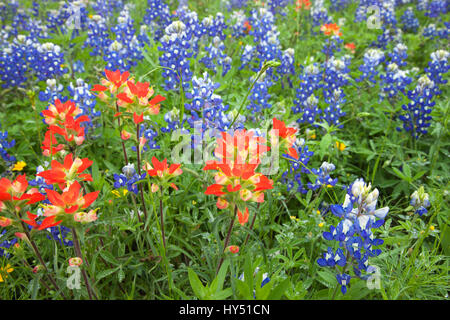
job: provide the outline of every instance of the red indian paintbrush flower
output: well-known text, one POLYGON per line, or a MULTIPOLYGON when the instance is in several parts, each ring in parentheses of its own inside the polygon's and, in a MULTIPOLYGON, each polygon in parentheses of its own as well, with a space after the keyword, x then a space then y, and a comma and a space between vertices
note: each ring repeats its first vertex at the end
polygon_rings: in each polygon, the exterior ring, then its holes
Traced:
POLYGON ((60 144, 57 140, 53 131, 49 130, 46 131, 42 145, 43 155, 45 156, 49 156, 54 155, 64 150, 65 146, 64 144, 60 144))
POLYGON ((311 4, 310 0, 296 0, 296 11, 298 11, 302 9, 309 10, 311 6, 311 4))
MULTIPOLYGON (((98 197, 99 191, 89 193, 83 196, 81 189, 81 186, 78 181, 74 181, 62 194, 50 189, 45 189, 50 205, 44 205, 44 216, 46 217, 42 222, 37 229, 42 230, 51 226, 55 226, 66 220, 70 226, 70 224, 76 222, 88 222, 96 220, 95 210, 91 210, 88 214, 82 210, 90 206, 98 197)), ((22 220, 35 228, 37 224, 35 222, 36 217, 29 215, 29 220, 22 220)))
POLYGON ((348 43, 343 46, 353 54, 355 53, 355 51, 356 47, 354 43, 348 43))
POLYGON ((337 24, 333 23, 331 24, 325 24, 321 26, 320 31, 322 31, 325 35, 329 36, 330 35, 338 36, 342 36, 342 33, 340 32, 340 28, 337 24))
MULTIPOLYGON (((167 163, 167 159, 164 159, 161 163, 156 157, 152 157, 152 164, 147 162, 142 169, 146 170, 149 176, 157 178, 161 184, 167 184, 170 179, 178 176, 182 174, 183 172, 181 168, 181 164, 173 164, 169 167, 167 163)), ((152 186, 152 192, 155 192, 159 190, 159 186, 154 184, 152 186)), ((173 182, 168 185, 176 190, 178 190, 177 186, 173 182)))
MULTIPOLYGON (((71 117, 73 119, 80 115, 82 111, 73 101, 69 100, 63 103, 58 99, 56 99, 54 105, 50 104, 47 109, 42 111, 44 118, 45 123, 49 125, 62 124, 66 121, 67 117, 71 117)), ((76 119, 80 122, 86 121, 90 121, 89 117, 85 115, 80 116, 76 119)))
POLYGON ((271 148, 264 145, 266 141, 263 137, 254 136, 254 132, 243 130, 236 130, 233 136, 226 132, 222 132, 222 137, 217 139, 217 146, 214 152, 215 156, 220 159, 219 161, 223 163, 232 164, 234 163, 239 164, 249 163, 258 165, 260 162, 260 156, 271 148))
POLYGON ((132 80, 127 81, 126 85, 121 93, 117 94, 118 106, 126 108, 129 112, 134 114, 134 120, 136 124, 136 116, 142 117, 144 113, 145 114, 155 115, 159 113, 160 103, 166 99, 165 97, 158 95, 150 99, 153 96, 154 92, 153 88, 151 88, 148 82, 143 83, 139 82, 135 82, 132 78, 132 80))
POLYGON ((271 138, 271 142, 272 146, 278 145, 280 143, 281 148, 290 156, 298 160, 298 154, 295 148, 292 147, 296 140, 297 129, 292 127, 286 127, 285 123, 273 117, 273 129, 268 133, 271 138), (281 139, 281 142, 278 141, 278 138, 281 139))
POLYGON ((112 71, 105 69, 105 74, 107 79, 101 79, 101 85, 97 84, 91 89, 91 91, 98 92, 97 97, 103 101, 109 100, 110 96, 106 95, 105 91, 109 91, 110 95, 116 93, 128 79, 129 75, 128 71, 121 73, 120 70, 112 71))
POLYGON ((63 189, 68 185, 72 184, 75 180, 80 179, 83 181, 92 181, 92 176, 89 174, 83 174, 81 173, 91 166, 93 162, 87 158, 82 158, 84 159, 77 158, 73 160, 73 154, 67 154, 62 164, 55 160, 51 161, 51 169, 39 173, 38 176, 43 177, 47 184, 58 184, 61 189, 63 189))
MULTIPOLYGON (((214 177, 216 183, 207 187, 205 194, 210 195, 215 195, 219 197, 216 204, 219 209, 224 209, 228 207, 230 203, 236 204, 242 208, 246 207, 246 202, 264 202, 264 190, 273 189, 273 181, 269 179, 261 173, 256 173, 257 164, 234 164, 232 167, 227 164, 221 163, 214 161, 208 161, 203 170, 218 170, 214 177)), ((248 209, 245 214, 239 213, 242 210, 238 210, 238 215, 241 224, 247 223, 248 217, 248 209)))
POLYGON ((45 196, 39 193, 37 188, 32 188, 27 191, 28 186, 28 182, 25 175, 20 175, 12 182, 6 178, 0 179, 0 212, 7 207, 7 204, 12 204, 15 206, 21 206, 21 201, 27 201, 23 204, 32 204, 40 201, 45 200, 45 196))
POLYGON ((75 141, 76 145, 80 145, 84 142, 85 138, 85 128, 81 126, 81 122, 90 121, 89 118, 80 117, 75 119, 71 116, 67 116, 64 123, 63 122, 60 126, 56 125, 51 125, 49 128, 52 132, 60 135, 64 137, 67 142, 75 141))

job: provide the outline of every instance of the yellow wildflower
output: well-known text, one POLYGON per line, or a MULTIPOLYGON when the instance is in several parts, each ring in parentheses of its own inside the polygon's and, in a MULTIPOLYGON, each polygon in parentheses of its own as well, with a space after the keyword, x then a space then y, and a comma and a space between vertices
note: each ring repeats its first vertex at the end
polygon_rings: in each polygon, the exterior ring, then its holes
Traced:
POLYGON ((11 268, 10 264, 7 264, 6 267, 4 267, 0 268, 0 282, 4 282, 4 279, 6 279, 8 277, 8 273, 10 273, 15 269, 11 268), (4 278, 3 277, 4 275, 4 278))
POLYGON ((15 171, 22 171, 25 166, 27 165, 26 162, 22 161, 18 161, 20 162, 17 162, 14 166, 12 170, 15 171))
POLYGON ((345 150, 346 146, 343 142, 340 142, 336 141, 336 145, 338 149, 338 150, 343 151, 345 150))

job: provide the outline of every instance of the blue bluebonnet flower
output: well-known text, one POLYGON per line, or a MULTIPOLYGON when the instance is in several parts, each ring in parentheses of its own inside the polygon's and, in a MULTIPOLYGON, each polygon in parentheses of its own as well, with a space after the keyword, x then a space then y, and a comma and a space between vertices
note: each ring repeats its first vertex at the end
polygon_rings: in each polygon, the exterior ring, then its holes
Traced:
POLYGON ((416 7, 418 11, 425 11, 427 7, 427 5, 429 1, 430 0, 417 0, 417 4, 416 7))
POLYGON ((343 41, 340 36, 335 35, 331 37, 327 37, 324 42, 324 46, 322 50, 322 51, 327 57, 328 58, 334 55, 336 51, 337 52, 340 52, 343 41))
MULTIPOLYGON (((428 128, 431 124, 430 122, 432 118, 430 114, 435 103, 432 99, 439 90, 433 81, 426 75, 419 78, 418 83, 415 89, 411 91, 408 91, 407 95, 410 101, 407 105, 403 105, 402 108, 405 111, 398 117, 403 123, 403 128, 406 132, 410 132, 414 138, 418 139, 421 134, 425 134, 428 132, 428 128)), ((401 128, 397 128, 398 131, 401 131, 401 128)))
POLYGON ((67 246, 73 246, 73 241, 68 239, 67 238, 67 237, 71 232, 70 228, 68 228, 62 225, 57 225, 59 226, 51 227, 47 229, 50 234, 51 235, 47 235, 47 239, 52 239, 58 242, 62 245, 67 246))
POLYGON ((295 110, 293 109, 294 114, 295 113, 302 113, 302 117, 296 120, 299 124, 303 123, 307 123, 312 124, 317 121, 317 117, 322 113, 322 111, 318 105, 319 100, 317 98, 314 94, 312 94, 304 101, 302 107, 298 106, 295 110))
POLYGON ((88 25, 87 38, 84 44, 83 43, 83 48, 93 48, 89 55, 96 56, 102 56, 112 42, 109 38, 109 29, 106 23, 106 19, 100 15, 92 15, 88 20, 88 25))
MULTIPOLYGON (((71 98, 81 110, 83 112, 79 115, 85 115, 89 117, 90 121, 81 123, 81 125, 90 128, 96 128, 102 125, 100 123, 98 120, 101 114, 101 111, 95 109, 96 103, 96 97, 90 92, 91 86, 85 83, 83 79, 77 79, 74 85, 71 81, 67 88, 71 95, 71 98)), ((88 136, 93 137, 90 130, 86 132, 88 136)))
MULTIPOLYGON (((289 163, 289 167, 287 171, 283 172, 281 180, 283 184, 287 184, 287 191, 291 191, 297 184, 297 189, 294 191, 305 194, 309 191, 306 187, 307 184, 302 181, 302 177, 304 181, 307 173, 308 174, 312 172, 308 169, 307 169, 310 158, 314 155, 314 152, 309 150, 307 145, 306 147, 305 142, 302 138, 295 143, 295 147, 300 158, 295 159, 286 154, 289 163)), ((290 124, 291 127, 295 127, 295 124, 290 124)))
MULTIPOLYGON (((9 155, 7 149, 9 149, 15 146, 15 140, 8 141, 8 133, 7 131, 1 132, 0 130, 0 155, 5 162, 7 167, 16 161, 16 157, 9 155)), ((0 127, 1 129, 1 124, 0 127)))
POLYGON ((372 48, 366 51, 363 58, 364 64, 360 65, 359 70, 363 73, 360 77, 355 80, 360 82, 366 79, 375 84, 376 82, 375 76, 378 75, 377 67, 385 60, 384 52, 378 49, 372 48))
POLYGON ((430 24, 422 30, 422 35, 425 37, 432 39, 434 39, 438 37, 441 39, 448 39, 448 37, 450 26, 450 22, 444 22, 444 27, 441 28, 437 28, 435 24, 430 24))
POLYGON ((408 56, 407 52, 408 48, 407 46, 401 43, 399 43, 394 47, 393 51, 388 53, 389 57, 391 58, 391 62, 396 64, 400 67, 406 66, 407 64, 405 60, 406 60, 408 56))
POLYGON ((449 71, 448 59, 450 55, 448 51, 444 50, 437 50, 431 54, 431 60, 428 64, 428 67, 424 70, 429 74, 429 78, 437 85, 441 84, 445 84, 449 81, 441 77, 449 71))
POLYGON ((194 57, 196 57, 199 51, 199 45, 200 39, 207 34, 207 28, 199 20, 198 15, 195 11, 190 11, 187 6, 184 6, 178 9, 176 13, 180 20, 185 26, 185 32, 189 35, 188 38, 189 45, 193 52, 194 57))
POLYGON ((165 29, 165 33, 161 40, 161 46, 157 48, 164 53, 159 58, 161 66, 173 69, 173 70, 164 69, 162 73, 166 83, 165 90, 174 90, 178 88, 180 83, 179 73, 181 75, 183 82, 183 88, 189 88, 189 83, 192 77, 192 73, 190 70, 190 58, 192 57, 193 53, 191 46, 189 42, 192 36, 190 32, 182 21, 174 21, 165 29))
POLYGON ((282 15, 286 15, 286 14, 283 10, 290 2, 290 0, 267 0, 267 6, 274 15, 277 13, 278 13, 282 15))
POLYGON ((437 29, 437 34, 440 39, 444 39, 447 40, 449 35, 450 29, 450 21, 446 21, 445 23, 444 21, 444 27, 442 28, 437 29))
POLYGON ((297 91, 296 98, 294 101, 295 106, 292 109, 292 113, 297 114, 302 113, 302 117, 297 120, 298 123, 308 123, 312 124, 316 120, 316 116, 322 111, 318 107, 318 100, 313 93, 320 87, 320 83, 322 76, 322 74, 317 64, 311 64, 304 68, 303 67, 303 72, 299 76, 300 80, 300 84, 296 91, 297 91))
POLYGON ((84 73, 85 71, 84 63, 80 60, 77 60, 73 62, 72 68, 74 73, 84 73))
POLYGON ((118 24, 111 28, 111 33, 115 34, 116 40, 109 45, 105 54, 104 59, 107 63, 107 69, 112 70, 129 70, 132 66, 136 66, 138 61, 143 59, 142 49, 145 45, 145 42, 139 42, 134 27, 134 21, 131 17, 129 11, 129 4, 127 4, 121 14, 117 19, 118 24))
POLYGON ((191 127, 198 127, 200 122, 200 129, 202 133, 206 130, 209 129, 221 131, 229 131, 232 120, 225 113, 229 108, 229 106, 224 104, 221 96, 214 93, 215 90, 219 88, 220 84, 213 81, 205 71, 202 78, 194 77, 192 81, 193 87, 192 91, 186 93, 186 98, 193 101, 190 103, 186 103, 185 108, 191 112, 191 116, 187 120, 191 127))
POLYGON ((6 230, 3 230, 0 234, 0 257, 10 258, 11 256, 8 249, 12 247, 18 241, 16 237, 12 240, 5 240, 7 239, 3 238, 5 233, 6 233, 6 230))
POLYGON ((313 25, 311 26, 315 27, 332 22, 332 18, 328 15, 328 11, 324 4, 324 0, 318 0, 313 2, 312 1, 312 5, 310 9, 310 13, 312 20, 313 25))
POLYGON ((403 25, 402 29, 405 31, 410 31, 414 33, 416 33, 419 27, 419 21, 416 17, 412 8, 408 8, 401 17, 401 22, 402 20, 403 25))
MULTIPOLYGON (((254 85, 248 98, 250 103, 247 105, 247 109, 252 111, 254 113, 260 112, 264 109, 269 109, 272 105, 268 102, 271 96, 268 91, 268 89, 273 83, 267 78, 266 73, 262 75, 254 85)), ((250 81, 253 83, 255 77, 251 77, 250 81)))
MULTIPOLYGON (((294 49, 290 48, 288 48, 282 52, 281 63, 281 64, 277 69, 277 73, 283 76, 281 77, 286 76, 288 82, 290 87, 292 88, 292 83, 291 78, 290 76, 296 74, 295 69, 295 62, 294 57, 295 53, 294 49)), ((284 88, 283 83, 284 82, 281 82, 282 88, 284 88)))
POLYGON ((199 62, 203 63, 207 68, 213 70, 215 73, 217 70, 217 65, 222 66, 222 76, 226 75, 226 74, 231 68, 231 62, 232 62, 231 58, 226 55, 224 51, 225 51, 225 45, 217 35, 212 40, 209 46, 205 47, 205 51, 207 55, 200 59, 199 62))
POLYGON ((351 276, 347 274, 343 273, 345 274, 338 274, 337 273, 336 278, 338 282, 340 286, 341 284, 341 291, 344 295, 347 291, 347 286, 350 282, 351 276))
POLYGON ((34 47, 37 44, 32 40, 27 38, 23 35, 18 35, 13 41, 13 42, 4 47, 0 56, 0 75, 2 82, 2 87, 5 88, 21 86, 28 78, 28 62, 33 60, 33 55, 36 51, 34 47))
POLYGON ((237 38, 242 37, 246 35, 248 31, 245 25, 245 22, 248 21, 244 11, 242 10, 236 10, 231 14, 231 18, 229 22, 229 23, 233 31, 232 32, 232 36, 237 38))
POLYGON ((68 70, 64 66, 64 56, 60 46, 54 44, 50 42, 36 45, 36 50, 30 58, 30 65, 36 74, 37 78, 42 81, 43 80, 59 77, 63 75, 68 70))
POLYGON ((167 123, 167 127, 161 127, 161 132, 166 133, 168 133, 182 128, 187 121, 187 117, 185 113, 183 116, 183 120, 181 124, 180 123, 180 112, 179 108, 174 107, 173 109, 165 113, 164 117, 164 121, 167 123))
POLYGON ((445 0, 431 0, 426 4, 426 9, 425 16, 427 16, 431 18, 436 18, 446 14, 448 9, 448 2, 445 0))
POLYGON ((436 37, 437 37, 437 32, 436 25, 434 24, 430 24, 424 28, 422 32, 422 35, 425 37, 433 39, 436 37))
POLYGON ((91 5, 93 10, 99 15, 106 19, 110 19, 109 18, 114 16, 114 13, 118 12, 123 10, 124 6, 123 1, 121 0, 97 0, 95 1, 91 1, 91 5))
MULTIPOLYGON (((143 146, 142 147, 141 152, 144 152, 149 150, 160 149, 160 148, 161 147, 156 144, 156 139, 158 135, 158 134, 154 127, 150 124, 150 120, 151 120, 149 116, 144 116, 144 120, 146 120, 146 122, 141 124, 140 129, 140 136, 144 138, 145 138, 145 142, 143 146)), ((136 152, 136 146, 131 146, 132 150, 136 152)))
POLYGON ((226 0, 228 9, 230 10, 234 8, 243 8, 247 6, 247 4, 248 0, 226 0))
POLYGON ((391 99, 397 96, 399 92, 405 93, 406 86, 407 86, 412 82, 412 78, 408 76, 409 70, 401 70, 396 63, 391 63, 387 65, 385 74, 380 74, 381 83, 382 89, 381 87, 380 97, 382 100, 386 96, 391 99))
MULTIPOLYGON (((398 117, 403 123, 403 129, 411 134, 414 138, 418 139, 421 134, 426 134, 432 118, 430 114, 435 103, 433 100, 434 96, 438 95, 442 92, 439 88, 439 84, 444 84, 448 81, 441 76, 449 71, 448 61, 449 53, 444 50, 438 50, 431 54, 431 60, 428 67, 424 70, 429 73, 419 78, 418 83, 415 89, 411 91, 408 91, 407 95, 410 101, 407 105, 403 105, 402 108, 405 111, 398 117)), ((400 131, 402 129, 398 128, 396 129, 400 131)))
POLYGON ((143 18, 144 23, 151 28, 155 40, 158 42, 164 33, 164 30, 171 22, 172 15, 171 15, 169 7, 164 1, 154 0, 147 0, 148 7, 146 13, 143 18))
POLYGON ((429 195, 427 192, 426 194, 423 186, 422 186, 412 194, 411 197, 410 205, 414 207, 415 211, 419 216, 426 215, 428 212, 427 208, 430 206, 429 195))
POLYGON ((221 41, 225 40, 226 36, 224 32, 224 30, 228 27, 226 23, 225 24, 225 19, 224 15, 220 12, 218 12, 214 18, 212 16, 206 17, 202 20, 202 24, 205 29, 205 34, 212 38, 217 37, 219 37, 221 41))
POLYGON ((61 94, 64 89, 64 87, 61 83, 57 84, 57 80, 55 79, 47 79, 46 83, 47 85, 45 91, 40 91, 38 95, 40 101, 44 101, 52 103, 57 99, 63 100, 62 94, 61 94))
POLYGON ((324 82, 322 86, 324 99, 328 106, 323 111, 321 119, 326 121, 330 125, 336 125, 341 128, 340 120, 346 113, 341 110, 341 106, 346 102, 345 95, 343 88, 349 84, 349 73, 350 71, 349 66, 351 61, 351 57, 345 56, 341 59, 336 59, 333 55, 325 65, 324 82))
POLYGON ((255 56, 256 51, 256 47, 246 44, 241 55, 241 64, 238 69, 241 70, 251 63, 253 60, 255 56))
MULTIPOLYGON (((44 166, 38 166, 36 170, 36 176, 34 180, 30 180, 28 185, 38 188, 39 192, 43 194, 46 194, 45 189, 49 189, 53 190, 53 185, 49 185, 45 183, 45 179, 43 177, 37 176, 39 173, 45 170, 44 167, 44 166)), ((48 167, 48 163, 47 161, 44 165, 47 167, 48 167)))
POLYGON ((308 188, 314 191, 315 191, 321 187, 334 187, 338 181, 337 177, 336 179, 331 178, 330 173, 335 170, 335 165, 331 163, 325 162, 324 161, 319 169, 311 169, 311 173, 315 175, 316 177, 314 184, 310 182, 307 183, 308 188))
POLYGON ((124 188, 126 187, 129 192, 133 192, 134 194, 138 194, 138 187, 136 183, 145 179, 146 175, 146 172, 143 172, 140 177, 134 168, 134 164, 129 164, 124 166, 122 170, 123 174, 118 174, 114 173, 113 178, 114 176, 114 183, 113 185, 115 189, 124 188))
POLYGON ((341 11, 346 8, 348 7, 351 2, 350 0, 331 0, 331 4, 330 9, 333 11, 341 11))
POLYGON ((366 184, 363 179, 356 179, 348 188, 344 203, 340 204, 331 205, 330 209, 333 214, 341 219, 335 228, 332 224, 329 231, 323 233, 323 237, 329 241, 335 241, 340 243, 335 255, 332 246, 327 248, 327 252, 324 257, 317 260, 318 266, 327 267, 332 266, 337 268, 337 281, 341 288, 342 293, 345 294, 351 278, 347 272, 352 266, 355 277, 366 279, 369 266, 369 257, 377 256, 381 253, 380 249, 373 248, 383 244, 383 240, 375 238, 372 229, 376 229, 382 225, 389 210, 387 207, 376 209, 379 193, 377 189, 372 190, 371 184, 366 184))

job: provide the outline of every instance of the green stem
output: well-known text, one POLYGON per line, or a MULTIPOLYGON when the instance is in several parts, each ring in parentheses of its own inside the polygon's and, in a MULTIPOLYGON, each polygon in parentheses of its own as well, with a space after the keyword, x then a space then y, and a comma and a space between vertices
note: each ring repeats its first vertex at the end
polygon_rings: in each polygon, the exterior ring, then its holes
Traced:
POLYGON ((231 220, 227 234, 224 244, 223 250, 222 250, 221 254, 221 258, 218 265, 216 272, 216 274, 218 273, 222 264, 224 260, 224 256, 223 255, 229 243, 229 242, 231 235, 232 230, 237 213, 237 207, 235 204, 234 209, 234 214, 231 220))

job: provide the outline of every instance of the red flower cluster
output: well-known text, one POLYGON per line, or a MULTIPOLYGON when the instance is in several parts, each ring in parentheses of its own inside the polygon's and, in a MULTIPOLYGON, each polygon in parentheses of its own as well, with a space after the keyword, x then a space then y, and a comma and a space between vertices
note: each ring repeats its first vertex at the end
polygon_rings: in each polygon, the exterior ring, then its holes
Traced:
MULTIPOLYGON (((127 112, 133 114, 133 122, 136 124, 142 123, 144 114, 155 115, 159 113, 160 103, 167 98, 158 95, 152 98, 154 91, 148 82, 136 82, 133 78, 129 79, 129 72, 120 73, 119 69, 114 72, 105 69, 105 74, 107 79, 101 79, 102 85, 95 85, 91 90, 95 92, 100 92, 96 95, 103 101, 108 101, 111 97, 115 95, 117 105, 126 109, 127 112), (109 91, 110 95, 106 95, 105 91, 109 91)), ((120 117, 121 113, 120 112, 115 115, 120 117)))
POLYGON ((273 129, 268 133, 271 138, 271 145, 276 146, 280 145, 283 151, 293 158, 298 160, 298 154, 295 148, 292 147, 296 140, 297 129, 290 127, 286 127, 285 123, 273 117, 273 129), (281 139, 281 141, 278 140, 281 139))
MULTIPOLYGON (((152 157, 152 164, 148 163, 148 162, 144 165, 143 169, 147 171, 147 172, 150 177, 154 177, 158 180, 158 184, 152 184, 151 189, 152 192, 156 192, 160 189, 160 185, 164 185, 169 183, 168 181, 172 178, 181 175, 183 172, 181 168, 181 164, 173 164, 169 167, 167 163, 167 159, 164 159, 161 163, 156 157, 152 157)), ((178 190, 178 188, 173 182, 168 185, 176 190, 178 190)))
POLYGON ((38 188, 32 188, 27 191, 29 185, 25 175, 19 175, 13 182, 5 178, 0 179, 0 212, 5 211, 11 216, 9 217, 0 216, 0 227, 6 227, 10 225, 15 221, 17 217, 21 215, 22 209, 29 205, 45 200, 45 196, 38 192, 38 188))
POLYGON ((202 170, 213 170, 218 171, 214 177, 216 183, 211 185, 206 189, 205 194, 210 195, 215 195, 219 197, 216 204, 219 209, 225 209, 231 204, 237 206, 239 222, 243 225, 248 221, 249 214, 247 204, 248 201, 259 202, 264 202, 264 191, 273 188, 273 181, 262 174, 255 171, 260 163, 260 156, 269 150, 268 146, 262 144, 266 140, 261 137, 255 137, 252 132, 248 132, 245 130, 237 130, 232 137, 227 133, 222 133, 222 138, 217 139, 218 145, 215 151, 215 155, 219 160, 208 161, 202 170))
POLYGON ((56 99, 54 105, 50 105, 46 110, 42 111, 45 123, 49 125, 48 130, 45 135, 42 147, 44 156, 50 156, 56 154, 64 149, 64 145, 58 143, 55 134, 63 136, 66 142, 70 142, 74 141, 76 145, 81 145, 85 139, 85 129, 81 125, 81 123, 90 121, 89 117, 81 115, 82 111, 79 107, 77 107, 73 101, 68 100, 67 102, 63 103, 58 99, 56 99))
POLYGON ((74 162, 72 154, 67 154, 62 164, 55 160, 51 161, 51 169, 39 173, 38 176, 43 177, 46 181, 47 184, 58 184, 62 191, 67 185, 71 185, 75 180, 79 179, 82 181, 92 181, 92 176, 89 174, 82 174, 87 168, 91 166, 93 162, 87 158, 82 159, 76 158, 74 162))
POLYGON ((296 11, 298 11, 302 9, 309 10, 311 8, 311 4, 310 0, 296 0, 296 11))
POLYGON ((338 36, 342 36, 342 33, 340 32, 340 28, 337 24, 333 23, 329 24, 326 24, 321 26, 320 31, 322 31, 325 35, 329 36, 331 35, 338 36))

